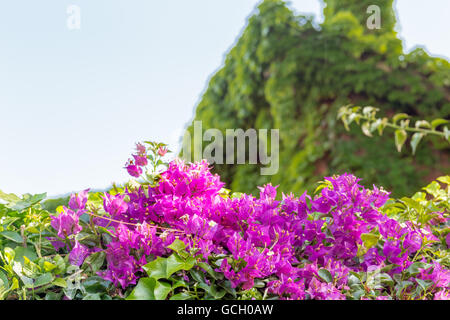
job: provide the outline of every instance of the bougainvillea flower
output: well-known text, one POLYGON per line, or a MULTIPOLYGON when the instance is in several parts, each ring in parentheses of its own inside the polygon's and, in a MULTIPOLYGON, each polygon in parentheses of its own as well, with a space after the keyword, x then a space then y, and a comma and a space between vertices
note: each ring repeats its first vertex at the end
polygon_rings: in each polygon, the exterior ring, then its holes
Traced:
POLYGON ((143 156, 139 155, 133 155, 135 162, 136 165, 139 166, 146 166, 148 163, 147 157, 144 154, 143 156))
POLYGON ((132 164, 128 164, 125 168, 126 168, 128 173, 132 176, 137 178, 138 177, 141 175, 143 171, 142 168, 137 165, 132 164))
POLYGON ((158 150, 158 152, 157 150, 158 154, 162 157, 168 152, 168 149, 164 147, 161 146, 158 150))
POLYGON ((76 213, 69 209, 64 207, 64 211, 57 216, 52 218, 51 225, 54 229, 58 231, 58 236, 63 239, 71 235, 74 235, 80 232, 82 228, 79 224, 79 218, 76 213))
MULTIPOLYGON (((277 201, 277 187, 270 184, 260 187, 259 197, 244 194, 237 197, 224 196, 223 189, 224 184, 216 174, 212 174, 207 162, 186 163, 178 158, 170 163, 155 187, 142 185, 138 188, 126 188, 121 194, 113 195, 106 193, 103 200, 103 209, 115 222, 96 217, 92 219, 96 224, 109 228, 112 238, 100 248, 89 248, 75 241, 69 256, 71 263, 80 265, 90 251, 104 250, 106 257, 106 269, 98 274, 123 289, 136 284, 138 279, 146 274, 141 267, 157 257, 166 257, 174 251, 168 248, 176 239, 183 241, 187 249, 200 261, 207 263, 212 254, 223 255, 223 260, 217 264, 217 272, 221 272, 234 288, 245 290, 253 288, 258 279, 270 279, 266 286, 268 294, 277 294, 281 299, 345 299, 350 290, 350 278, 353 274, 394 266, 387 272, 392 278, 412 265, 414 257, 421 247, 443 240, 436 237, 427 226, 420 228, 409 223, 401 223, 387 216, 380 208, 388 200, 389 194, 380 188, 368 189, 359 184, 360 179, 350 174, 324 178, 327 182, 319 194, 313 197, 306 192, 298 198, 291 194, 282 196, 282 201, 277 201), (376 238, 368 249, 363 236, 370 238, 376 238)), ((81 193, 72 197, 69 206, 59 216, 52 219, 52 224, 61 238, 81 232, 77 212, 85 209, 85 196, 81 193)), ((427 290, 436 300, 449 297, 450 271, 435 261, 430 268, 420 270, 417 278, 434 284, 427 290)), ((138 144, 134 160, 128 163, 127 169, 132 176, 139 177, 144 163, 140 157, 145 157, 146 151, 144 146, 138 144)), ((361 299, 390 299, 389 292, 385 291, 361 299)), ((189 277, 181 272, 182 277, 189 281, 189 277)), ((445 239, 449 246, 450 236, 445 239)), ((413 294, 405 289, 404 294, 413 294)))
POLYGON ((77 194, 72 194, 70 197, 69 203, 68 204, 70 209, 75 210, 84 210, 88 199, 88 193, 90 189, 85 189, 87 190, 82 191, 77 194))
POLYGON ((90 252, 89 248, 86 247, 81 244, 77 241, 76 241, 74 246, 71 251, 69 255, 69 262, 74 265, 81 266, 83 263, 85 259, 89 254, 90 252))
POLYGON ((124 199, 124 195, 110 195, 109 193, 105 193, 105 195, 103 199, 103 204, 106 212, 108 212, 111 216, 115 217, 125 213, 127 210, 128 206, 124 199))

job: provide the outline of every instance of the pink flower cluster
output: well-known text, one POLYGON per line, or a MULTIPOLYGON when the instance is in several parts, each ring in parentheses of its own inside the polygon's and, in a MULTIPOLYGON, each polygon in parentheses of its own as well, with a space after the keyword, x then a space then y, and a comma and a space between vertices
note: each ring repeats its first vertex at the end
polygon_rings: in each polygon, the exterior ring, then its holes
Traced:
POLYGON ((134 159, 129 159, 125 167, 130 175, 134 177, 139 177, 142 173, 143 172, 142 167, 144 167, 148 164, 147 155, 147 151, 145 146, 139 143, 136 144, 136 149, 137 153, 132 155, 134 159))
MULTIPOLYGON (((282 195, 282 201, 276 200, 277 189, 270 184, 262 187, 258 198, 244 194, 238 197, 224 197, 219 176, 211 174, 206 161, 190 164, 175 159, 162 174, 158 185, 154 188, 141 186, 138 190, 127 190, 122 194, 114 195, 104 194, 104 210, 117 222, 113 223, 115 237, 106 247, 107 269, 99 274, 123 288, 136 283, 144 265, 156 256, 163 256, 172 252, 167 247, 177 238, 184 242, 188 249, 196 248, 198 258, 206 262, 211 255, 223 254, 227 257, 221 261, 217 271, 222 272, 235 288, 251 289, 257 279, 271 279, 267 284, 268 294, 275 294, 285 299, 345 299, 349 289, 348 278, 351 273, 356 273, 394 265, 387 273, 391 276, 404 272, 413 262, 417 251, 437 240, 427 229, 416 229, 410 224, 401 224, 382 213, 379 208, 390 198, 388 193, 376 187, 366 189, 358 183, 359 179, 349 174, 324 178, 327 183, 319 195, 312 197, 306 193, 297 198, 292 195, 282 195), (361 236, 368 234, 379 235, 377 245, 367 249, 362 255, 358 252, 365 246, 361 236), (324 270, 331 276, 328 280, 323 277, 324 270), (425 234, 428 242, 424 244, 425 234)), ((450 271, 434 261, 433 266, 426 270, 421 270, 418 278, 434 282, 431 290, 437 298, 449 298, 450 271)), ((60 214, 52 223, 59 236, 79 232, 75 218, 68 223, 60 214)), ((385 292, 376 299, 384 299, 392 293, 385 292)), ((143 152, 138 151, 138 156, 143 156, 143 152)), ((134 170, 129 173, 134 176, 134 170)))

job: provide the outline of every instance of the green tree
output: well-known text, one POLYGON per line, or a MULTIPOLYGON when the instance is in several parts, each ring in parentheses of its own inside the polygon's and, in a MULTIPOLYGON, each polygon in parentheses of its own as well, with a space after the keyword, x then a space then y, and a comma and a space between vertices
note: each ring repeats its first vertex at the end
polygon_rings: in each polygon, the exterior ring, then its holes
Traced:
MULTIPOLYGON (((346 104, 376 106, 385 114, 405 112, 417 119, 450 118, 450 63, 444 59, 431 57, 420 48, 406 54, 394 29, 396 22, 391 0, 325 0, 325 21, 319 26, 310 15, 295 15, 282 0, 264 0, 258 7, 257 13, 250 18, 246 27, 236 44, 227 55, 224 66, 213 76, 206 91, 196 109, 194 120, 202 120, 203 129, 218 128, 225 134, 225 128, 280 129, 280 170, 275 176, 260 176, 259 165, 215 165, 214 169, 232 189, 249 193, 257 193, 255 186, 270 182, 280 185, 281 191, 298 193, 312 186, 324 176, 336 173, 351 172, 363 179, 363 183, 382 185, 397 195, 411 193, 448 170, 448 144, 429 136, 413 156, 408 150, 398 153, 390 138, 384 136, 371 138, 356 133, 359 129, 353 126, 348 133, 337 118, 338 108, 346 104), (380 29, 368 29, 366 21, 371 15, 366 9, 373 4, 380 6, 381 22, 380 29)), ((193 125, 186 129, 193 133, 193 125)))

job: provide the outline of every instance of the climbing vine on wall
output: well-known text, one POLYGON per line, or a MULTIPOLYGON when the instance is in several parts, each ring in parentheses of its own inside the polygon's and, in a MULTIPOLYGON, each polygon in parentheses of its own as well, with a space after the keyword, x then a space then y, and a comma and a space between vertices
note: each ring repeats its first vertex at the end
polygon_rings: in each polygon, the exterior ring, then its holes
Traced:
POLYGON ((395 19, 392 0, 349 0, 343 1, 325 0, 325 21, 319 25, 312 16, 294 14, 283 0, 265 0, 259 5, 257 13, 251 17, 236 44, 227 55, 224 65, 212 78, 196 110, 194 120, 201 120, 204 129, 251 128, 278 128, 280 132, 280 169, 275 176, 259 176, 259 165, 215 165, 214 170, 235 190, 258 193, 254 186, 269 182, 280 185, 280 191, 300 192, 311 187, 322 177, 331 173, 352 172, 363 178, 363 183, 384 185, 396 194, 409 194, 448 169, 448 146, 430 139, 433 149, 426 143, 414 155, 406 151, 399 153, 389 137, 379 136, 372 138, 360 135, 355 126, 347 133, 337 116, 339 107, 346 104, 376 106, 385 114, 407 113, 414 119, 448 119, 450 111, 450 63, 444 59, 431 57, 420 48, 406 54, 394 29, 395 19), (381 8, 381 29, 367 29, 365 22, 368 16, 364 8, 374 4, 381 8))

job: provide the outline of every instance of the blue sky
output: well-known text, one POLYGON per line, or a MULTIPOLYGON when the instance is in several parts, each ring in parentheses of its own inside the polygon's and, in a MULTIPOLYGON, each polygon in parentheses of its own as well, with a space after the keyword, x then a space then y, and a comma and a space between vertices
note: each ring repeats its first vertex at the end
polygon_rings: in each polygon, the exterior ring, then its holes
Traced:
MULTIPOLYGON (((102 188, 113 182, 125 181, 128 177, 123 167, 136 142, 142 140, 156 140, 168 142, 174 150, 184 127, 190 119, 210 76, 222 65, 225 56, 246 24, 246 20, 259 0, 195 0, 191 1, 119 0, 16 0, 0 2, 0 189, 6 192, 23 193, 47 192, 54 195, 89 187, 102 188), (67 7, 73 3, 81 8, 81 30, 71 30, 67 26, 67 7)), ((398 29, 407 50, 417 45, 425 46, 429 54, 450 58, 450 42, 448 37, 450 5, 449 0, 430 0, 425 3, 419 0, 397 0, 399 24, 398 29)), ((321 22, 321 6, 318 0, 295 0, 290 2, 295 11, 314 13, 321 22)))

